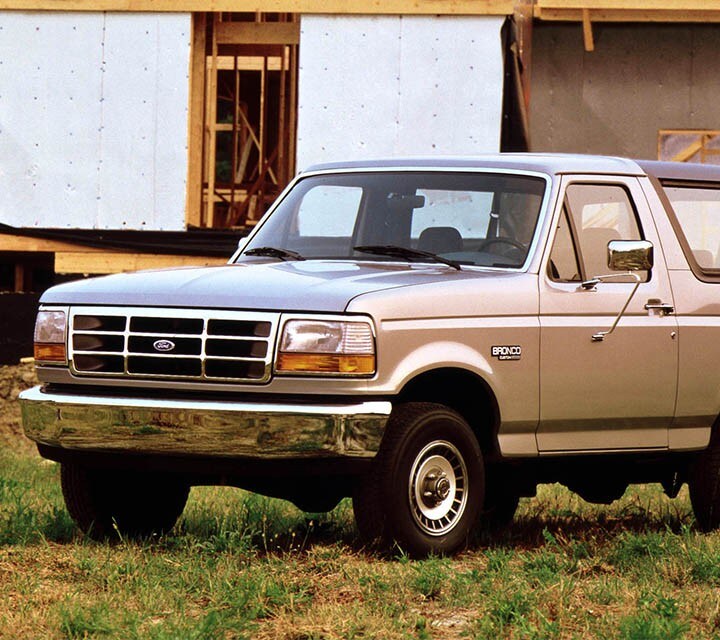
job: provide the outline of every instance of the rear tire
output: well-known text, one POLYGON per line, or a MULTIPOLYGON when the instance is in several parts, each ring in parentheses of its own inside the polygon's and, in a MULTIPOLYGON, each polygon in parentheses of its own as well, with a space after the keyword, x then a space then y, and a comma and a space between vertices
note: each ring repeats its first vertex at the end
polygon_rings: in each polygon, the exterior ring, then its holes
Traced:
POLYGON ((700 530, 706 532, 717 530, 720 526, 720 431, 715 431, 707 449, 700 454, 691 467, 688 480, 691 502, 697 523, 700 530))
POLYGON ((385 547, 394 543, 410 555, 420 557, 430 554, 450 554, 467 544, 469 534, 476 521, 484 499, 484 471, 482 455, 475 435, 460 414, 442 405, 429 403, 409 403, 395 407, 388 423, 385 438, 371 470, 359 483, 353 501, 358 528, 362 536, 369 541, 380 539, 385 547))
POLYGON ((147 473, 137 473, 128 471, 114 472, 87 468, 76 464, 62 463, 61 468, 61 479, 63 495, 67 509, 81 530, 93 539, 100 540, 115 536, 141 538, 166 533, 172 528, 184 509, 189 493, 189 486, 171 476, 147 473))

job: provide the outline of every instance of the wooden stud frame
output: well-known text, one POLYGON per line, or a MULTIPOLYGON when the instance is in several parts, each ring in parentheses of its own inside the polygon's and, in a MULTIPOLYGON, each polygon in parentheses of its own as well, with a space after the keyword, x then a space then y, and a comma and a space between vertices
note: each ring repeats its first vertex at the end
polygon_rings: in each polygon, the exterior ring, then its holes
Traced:
POLYGON ((700 162, 705 163, 712 157, 714 165, 718 163, 718 156, 720 156, 720 148, 708 146, 710 142, 716 142, 720 137, 720 130, 690 129, 675 129, 671 130, 660 130, 658 133, 658 159, 663 160, 669 160, 683 162, 691 161, 699 152, 700 156, 700 162), (663 158, 662 145, 663 139, 674 135, 683 136, 690 136, 696 138, 690 144, 671 158, 663 158))

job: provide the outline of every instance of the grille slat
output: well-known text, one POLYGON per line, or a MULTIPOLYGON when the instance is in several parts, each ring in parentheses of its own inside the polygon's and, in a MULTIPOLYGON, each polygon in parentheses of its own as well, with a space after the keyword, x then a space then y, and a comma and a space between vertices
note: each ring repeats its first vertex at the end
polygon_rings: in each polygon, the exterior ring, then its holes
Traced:
POLYGON ((103 307, 91 308, 71 309, 71 366, 74 373, 80 375, 258 383, 269 381, 278 318, 277 314, 204 310, 103 307))

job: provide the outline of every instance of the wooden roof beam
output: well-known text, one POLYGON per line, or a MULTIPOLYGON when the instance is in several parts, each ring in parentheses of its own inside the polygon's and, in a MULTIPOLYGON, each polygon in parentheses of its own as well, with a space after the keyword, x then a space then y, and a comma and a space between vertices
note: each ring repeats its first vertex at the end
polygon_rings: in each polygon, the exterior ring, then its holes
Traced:
POLYGON ((390 15, 395 14, 418 15, 513 15, 515 0, 0 0, 0 10, 45 11, 57 11, 162 12, 271 12, 309 14, 339 14, 390 15))
POLYGON ((716 0, 646 0, 642 1, 614 0, 537 0, 534 15, 537 19, 549 21, 599 22, 720 22, 720 6, 716 0))

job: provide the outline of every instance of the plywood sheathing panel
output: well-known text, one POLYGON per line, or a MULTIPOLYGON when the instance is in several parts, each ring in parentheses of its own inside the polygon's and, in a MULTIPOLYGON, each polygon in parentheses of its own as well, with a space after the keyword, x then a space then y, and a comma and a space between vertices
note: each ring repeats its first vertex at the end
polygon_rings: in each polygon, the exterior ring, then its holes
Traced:
POLYGON ((187 114, 190 15, 31 13, 4 12, 0 14, 0 152, 4 160, 0 176, 0 221, 20 227, 183 229, 185 224, 185 184, 187 168, 187 114))
POLYGON ((297 159, 299 171, 313 163, 337 159, 420 154, 472 154, 498 150, 501 124, 502 84, 501 18, 477 17, 363 16, 302 16, 301 24, 297 159), (382 65, 367 64, 368 56, 387 61, 382 65))
POLYGON ((0 13, 0 155, 2 162, 0 173, 0 221, 18 226, 70 226, 79 223, 92 227, 96 218, 99 175, 102 80, 102 38, 104 15, 86 14, 71 16, 54 16, 52 20, 36 14, 0 13))

